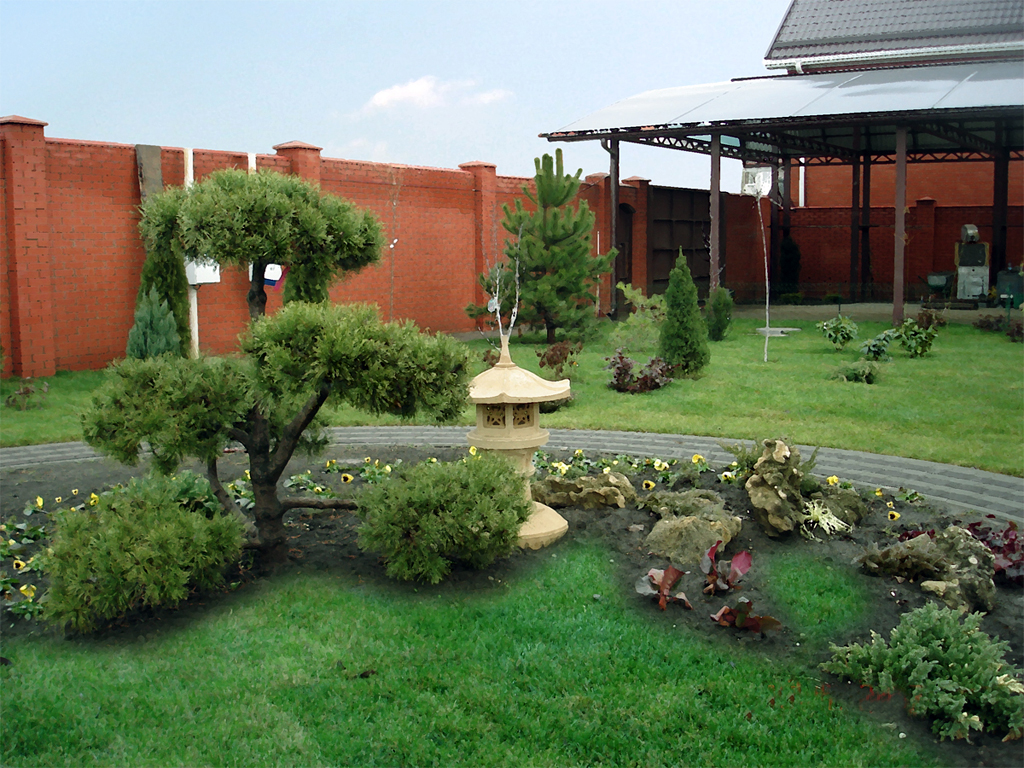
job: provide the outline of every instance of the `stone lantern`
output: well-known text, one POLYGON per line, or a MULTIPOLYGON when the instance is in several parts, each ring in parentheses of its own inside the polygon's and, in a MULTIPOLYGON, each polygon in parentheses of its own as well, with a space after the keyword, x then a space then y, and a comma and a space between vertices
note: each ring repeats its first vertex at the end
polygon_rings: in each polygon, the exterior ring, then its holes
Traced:
POLYGON ((568 531, 568 522, 551 508, 532 500, 529 478, 534 474, 533 457, 536 450, 548 441, 549 433, 539 427, 539 403, 563 399, 570 395, 570 383, 568 379, 552 382, 520 368, 512 362, 508 347, 508 338, 503 335, 499 363, 475 377, 470 384, 469 400, 476 405, 476 427, 467 434, 468 442, 479 449, 497 452, 511 460, 524 479, 526 497, 533 503, 533 513, 519 531, 519 546, 537 549, 549 545, 568 531))

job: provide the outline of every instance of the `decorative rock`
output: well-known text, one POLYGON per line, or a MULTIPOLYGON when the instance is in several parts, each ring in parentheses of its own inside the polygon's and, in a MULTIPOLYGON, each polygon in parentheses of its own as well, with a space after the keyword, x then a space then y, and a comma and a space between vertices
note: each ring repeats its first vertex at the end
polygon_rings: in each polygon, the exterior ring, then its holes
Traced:
POLYGON ((703 555, 716 541, 721 540, 723 549, 740 531, 743 524, 740 518, 723 514, 716 519, 694 516, 678 517, 668 516, 659 521, 648 536, 645 543, 649 551, 678 565, 699 564, 703 555))
POLYGON ((710 516, 711 520, 725 514, 725 503, 721 496, 714 491, 695 489, 683 492, 655 491, 644 496, 639 502, 639 506, 652 510, 662 516, 682 517, 690 515, 710 516))
POLYGON ((842 521, 851 525, 855 525, 867 515, 868 509, 856 490, 832 487, 827 489, 820 493, 812 494, 811 499, 820 499, 833 514, 842 521))
POLYGON ((796 530, 803 519, 803 499, 800 490, 803 473, 799 470, 800 456, 797 449, 789 447, 781 440, 764 440, 764 451, 762 457, 758 459, 745 485, 753 508, 752 513, 767 535, 774 537, 796 530))
POLYGON ((571 479, 553 474, 532 484, 531 491, 533 499, 551 507, 578 507, 586 509, 597 509, 605 507, 623 508, 636 500, 636 492, 629 480, 622 473, 610 473, 571 479))

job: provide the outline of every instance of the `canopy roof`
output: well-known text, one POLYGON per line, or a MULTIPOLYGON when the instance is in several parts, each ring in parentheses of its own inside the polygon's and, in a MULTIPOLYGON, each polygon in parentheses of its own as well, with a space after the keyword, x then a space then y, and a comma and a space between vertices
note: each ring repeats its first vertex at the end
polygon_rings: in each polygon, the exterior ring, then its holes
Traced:
POLYGON ((908 161, 989 160, 1004 148, 1016 159, 1024 159, 1024 65, 1019 60, 753 78, 703 85, 685 86, 645 92, 608 106, 557 131, 540 135, 552 142, 609 139, 710 154, 712 134, 721 135, 721 156, 758 162, 774 162, 781 158, 805 158, 809 164, 846 163, 868 151, 874 163, 894 162, 897 127, 908 127, 908 161))

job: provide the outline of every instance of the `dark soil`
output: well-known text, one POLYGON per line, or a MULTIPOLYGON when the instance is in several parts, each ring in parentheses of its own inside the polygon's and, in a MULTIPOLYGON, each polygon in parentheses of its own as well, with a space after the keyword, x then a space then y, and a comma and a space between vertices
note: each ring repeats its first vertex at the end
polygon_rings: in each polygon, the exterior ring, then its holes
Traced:
MULTIPOLYGON (((576 541, 601 541, 613 554, 621 589, 636 596, 636 608, 667 631, 678 624, 737 643, 737 653, 749 648, 781 662, 797 662, 813 670, 829 656, 828 649, 805 642, 799 632, 788 628, 784 609, 772 604, 763 587, 773 561, 807 550, 864 584, 873 601, 866 622, 831 640, 839 645, 869 641, 869 629, 886 637, 902 614, 928 601, 915 584, 866 575, 851 562, 873 541, 885 546, 904 530, 943 528, 950 524, 974 521, 919 503, 895 502, 901 519, 890 523, 883 498, 870 501, 871 513, 849 536, 821 537, 823 542, 808 542, 798 536, 782 539, 768 538, 748 513, 748 499, 741 487, 720 484, 711 472, 701 475, 702 486, 715 489, 744 521, 742 533, 727 546, 726 559, 745 549, 753 554, 753 567, 744 580, 741 594, 753 602, 756 613, 770 614, 782 621, 783 629, 762 635, 719 626, 709 618, 726 600, 702 595, 704 578, 697 568, 682 578, 674 591, 685 590, 695 610, 673 605, 663 614, 653 600, 635 595, 634 582, 651 567, 664 568, 668 563, 647 553, 643 541, 658 518, 654 513, 636 508, 591 510, 559 509, 569 523, 569 534, 551 547, 537 551, 520 551, 483 572, 456 566, 439 590, 468 592, 493 590, 496 582, 511 582, 576 541)), ((251 568, 228 575, 244 592, 247 581, 270 577, 283 569, 311 569, 345 573, 371 582, 390 583, 377 556, 358 549, 356 530, 359 520, 352 513, 327 511, 308 514, 299 509, 289 517, 288 563, 270 568, 254 562, 251 568)), ((867 712, 885 726, 941 750, 942 761, 951 766, 1017 766, 1023 763, 1021 742, 1002 743, 995 735, 974 735, 972 744, 946 741, 939 748, 926 720, 908 717, 901 696, 883 697, 822 673, 823 688, 839 705, 867 712)), ((105 459, 0 471, 0 516, 7 521, 40 495, 51 509, 57 495, 66 501, 74 487, 80 500, 145 471, 143 467, 127 468, 105 459)), ((341 495, 356 492, 362 480, 342 485, 340 474, 325 472, 325 460, 335 459, 339 465, 358 469, 367 455, 386 463, 415 463, 432 456, 445 461, 466 455, 463 449, 399 447, 333 447, 316 460, 294 459, 288 475, 310 470, 316 483, 334 488, 341 495)), ((200 614, 233 601, 235 591, 197 595, 178 610, 144 610, 114 622, 100 632, 104 639, 133 641, 151 632, 155 624, 187 626, 200 614)), ((984 617, 983 630, 1009 643, 1008 663, 1024 667, 1024 589, 997 583, 997 608, 984 617)), ((17 619, 6 613, 1 624, 3 636, 50 632, 36 621, 17 619)), ((234 453, 223 458, 221 476, 226 480, 243 474, 246 456, 234 453)), ((30 520, 39 525, 46 515, 34 514, 30 520)), ((633 479, 638 489, 644 474, 633 479)), ((36 577, 41 592, 46 581, 36 577)))

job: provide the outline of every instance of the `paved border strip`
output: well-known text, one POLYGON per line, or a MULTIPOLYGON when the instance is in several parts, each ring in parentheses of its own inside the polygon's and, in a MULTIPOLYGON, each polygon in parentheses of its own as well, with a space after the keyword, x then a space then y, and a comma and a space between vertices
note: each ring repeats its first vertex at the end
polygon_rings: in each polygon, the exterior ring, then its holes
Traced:
MULTIPOLYGON (((820 447, 814 474, 821 477, 836 475, 861 487, 880 487, 891 492, 903 486, 959 511, 971 510, 1024 524, 1024 478, 927 461, 820 447)), ((583 449, 589 452, 686 459, 699 452, 714 466, 728 463, 734 457, 721 446, 749 441, 686 435, 606 431, 551 429, 547 448, 552 449, 583 449)), ((453 447, 465 446, 468 427, 352 427, 330 428, 328 434, 331 445, 401 446, 410 445, 453 447)), ((0 448, 0 469, 22 468, 42 464, 101 459, 101 455, 82 442, 0 448)), ((797 446, 805 458, 811 456, 812 446, 797 446)))

